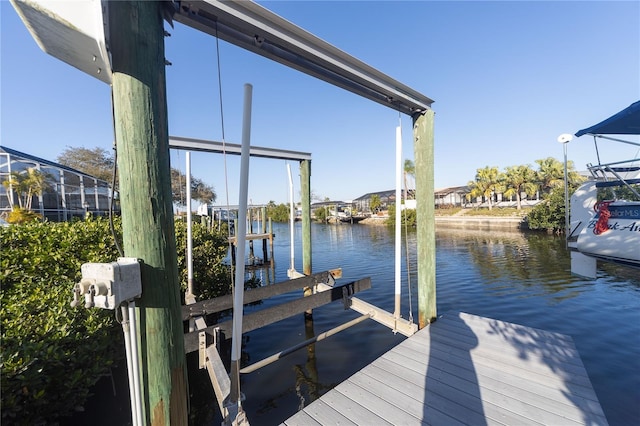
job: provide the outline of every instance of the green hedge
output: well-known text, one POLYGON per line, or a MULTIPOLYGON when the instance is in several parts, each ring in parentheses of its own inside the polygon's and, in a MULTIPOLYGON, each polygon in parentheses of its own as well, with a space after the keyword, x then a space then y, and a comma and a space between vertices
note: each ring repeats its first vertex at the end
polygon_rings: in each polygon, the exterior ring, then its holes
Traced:
MULTIPOLYGON (((415 228, 417 225, 417 214, 415 209, 406 209, 402 211, 401 224, 404 228, 405 225, 410 228, 415 228)), ((395 226, 395 205, 390 205, 388 211, 389 216, 386 221, 386 225, 391 226, 395 226)))
MULTIPOLYGON (((229 268, 223 262, 228 250, 228 237, 220 232, 208 230, 206 226, 194 222, 192 228, 193 254, 193 270, 194 292, 197 300, 205 300, 231 293, 231 281, 229 268)), ((178 249, 177 257, 182 296, 182 301, 188 284, 188 273, 186 261, 186 239, 187 235, 186 222, 176 221, 175 225, 176 233, 176 245, 178 249)))
POLYGON ((118 257, 108 230, 108 222, 104 220, 90 220, 85 222, 63 223, 44 223, 34 222, 2 228, 0 232, 2 288, 0 292, 2 335, 1 367, 2 373, 2 392, 1 407, 3 424, 34 424, 53 421, 57 416, 67 414, 86 400, 93 385, 121 355, 123 346, 121 334, 113 325, 112 312, 95 309, 70 308, 73 284, 79 280, 81 264, 85 262, 109 262, 118 257))
MULTIPOLYGON (((68 223, 31 223, 0 228, 0 272, 1 276, 0 303, 2 347, 0 356, 2 424, 40 424, 51 423, 83 406, 93 386, 101 376, 107 374, 111 365, 125 357, 121 326, 116 323, 113 311, 70 307, 73 286, 80 278, 80 264, 87 262, 113 262, 118 256, 109 227, 108 220, 98 218, 68 223)), ((202 282, 209 282, 211 286, 200 286, 199 294, 218 295, 229 291, 228 274, 222 260, 226 251, 226 239, 210 233, 198 224, 194 224, 194 275, 202 282)), ((176 228, 181 286, 186 289, 186 269, 185 262, 186 232, 184 223, 176 222, 176 228)), ((120 223, 116 220, 116 229, 121 229, 120 223)))

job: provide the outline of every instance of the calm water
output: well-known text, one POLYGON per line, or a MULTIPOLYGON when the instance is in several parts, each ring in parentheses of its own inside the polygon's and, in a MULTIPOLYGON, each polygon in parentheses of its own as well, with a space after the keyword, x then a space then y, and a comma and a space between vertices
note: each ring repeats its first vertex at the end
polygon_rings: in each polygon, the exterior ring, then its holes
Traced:
MULTIPOLYGON (((607 267, 599 270, 598 280, 588 281, 571 276, 568 254, 561 238, 515 232, 441 230, 437 231, 437 304, 439 313, 461 311, 569 335, 573 338, 610 425, 640 424, 640 279, 638 270, 607 267)), ((241 386, 246 398, 244 406, 252 425, 274 425, 280 423, 404 339, 372 321, 366 321, 242 378, 241 386)), ((357 296, 389 311, 393 311, 394 273, 393 232, 385 227, 361 225, 312 225, 313 271, 318 272, 338 267, 343 269, 343 282, 371 276, 373 287, 357 296)), ((312 331, 301 314, 244 336, 243 362, 252 363, 301 341, 312 331)), ((193 425, 219 425, 221 420, 206 372, 197 370, 197 361, 192 357, 188 360, 193 425)), ((275 272, 258 272, 264 281, 277 282, 285 280, 289 259, 289 231, 286 225, 275 225, 275 272)), ((314 310, 313 332, 320 333, 358 316, 355 312, 345 311, 339 302, 314 310)), ((409 315, 406 262, 403 258, 403 318, 409 315)), ((415 234, 407 236, 410 248, 409 268, 413 273, 411 281, 415 286, 415 234)), ((300 224, 296 224, 296 269, 302 270, 300 224)), ((416 292, 413 288, 413 314, 417 319, 416 292)), ((272 305, 275 301, 266 301, 261 308, 272 305)))

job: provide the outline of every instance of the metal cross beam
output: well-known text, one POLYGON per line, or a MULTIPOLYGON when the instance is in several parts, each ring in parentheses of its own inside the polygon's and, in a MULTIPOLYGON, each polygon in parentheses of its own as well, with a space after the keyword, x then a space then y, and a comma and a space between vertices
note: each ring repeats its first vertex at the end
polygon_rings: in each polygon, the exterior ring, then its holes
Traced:
POLYGON ((252 1, 231 1, 205 0, 203 1, 182 1, 178 3, 178 9, 173 17, 176 21, 219 38, 280 63, 325 81, 406 114, 413 115, 429 109, 433 100, 390 77, 277 15, 252 1))
MULTIPOLYGON (((241 155, 241 144, 224 143, 217 141, 210 141, 198 139, 170 136, 169 143, 170 148, 193 151, 197 151, 215 153, 225 153, 235 155, 241 155)), ((303 161, 304 160, 311 160, 311 154, 309 153, 271 148, 252 146, 250 148, 250 156, 275 159, 303 161)))

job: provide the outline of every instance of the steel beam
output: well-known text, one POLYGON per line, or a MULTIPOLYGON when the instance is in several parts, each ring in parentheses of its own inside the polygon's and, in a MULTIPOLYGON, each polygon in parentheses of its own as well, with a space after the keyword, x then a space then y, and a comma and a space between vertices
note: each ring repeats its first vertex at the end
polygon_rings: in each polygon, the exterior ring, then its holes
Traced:
POLYGON ((202 1, 180 1, 173 19, 195 29, 202 31, 272 60, 305 73, 406 114, 413 115, 428 110, 434 101, 427 97, 295 25, 263 7, 251 1, 233 1, 206 0, 202 1))
MULTIPOLYGON (((234 155, 240 155, 241 151, 241 145, 229 143, 182 137, 169 136, 169 148, 214 153, 224 153, 234 155)), ((302 152, 262 147, 250 146, 250 156, 275 159, 303 161, 304 160, 311 160, 311 153, 302 152)))

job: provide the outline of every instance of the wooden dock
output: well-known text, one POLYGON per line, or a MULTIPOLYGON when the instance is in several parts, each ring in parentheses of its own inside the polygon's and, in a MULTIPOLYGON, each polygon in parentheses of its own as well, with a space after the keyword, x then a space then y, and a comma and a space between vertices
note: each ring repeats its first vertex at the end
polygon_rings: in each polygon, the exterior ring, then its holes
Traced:
POLYGON ((463 313, 448 313, 394 348, 284 422, 283 425, 381 425, 385 424, 470 425, 502 424, 507 425, 606 425, 607 421, 571 337, 563 335, 463 313))

